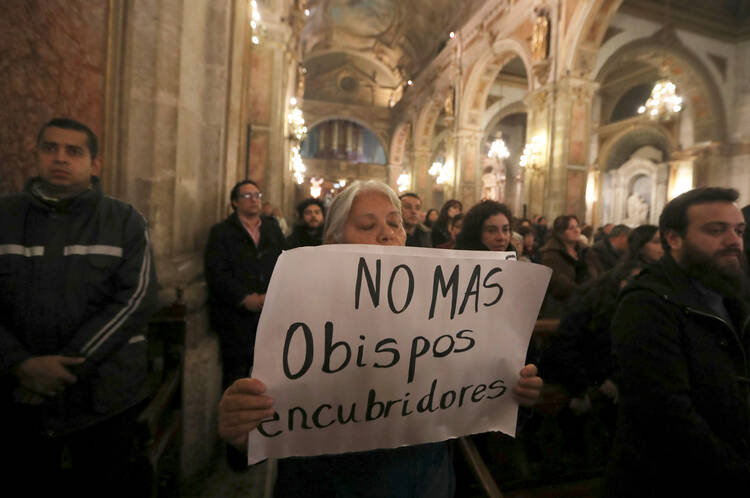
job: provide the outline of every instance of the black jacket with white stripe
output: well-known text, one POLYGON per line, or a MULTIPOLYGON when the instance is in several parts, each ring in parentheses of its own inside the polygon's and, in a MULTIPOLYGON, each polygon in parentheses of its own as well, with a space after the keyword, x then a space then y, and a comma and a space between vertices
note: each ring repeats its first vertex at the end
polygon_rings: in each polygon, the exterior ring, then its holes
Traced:
POLYGON ((11 370, 27 358, 45 355, 83 356, 87 360, 74 371, 79 380, 54 399, 49 399, 39 407, 41 432, 51 435, 60 434, 86 427, 135 405, 147 395, 147 345, 144 334, 146 323, 156 306, 157 285, 146 221, 131 205, 103 195, 97 178, 92 178, 91 189, 63 205, 53 206, 40 200, 30 191, 38 179, 29 180, 23 193, 0 197, 0 345, 0 375, 2 379, 2 402, 7 409, 29 409, 14 404, 12 394, 17 385, 11 370))

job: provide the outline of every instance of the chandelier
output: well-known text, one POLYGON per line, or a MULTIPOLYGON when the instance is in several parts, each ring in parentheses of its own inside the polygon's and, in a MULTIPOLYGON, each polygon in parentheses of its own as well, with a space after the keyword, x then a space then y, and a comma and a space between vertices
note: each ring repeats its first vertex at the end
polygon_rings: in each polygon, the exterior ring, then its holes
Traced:
POLYGON ((402 172, 397 180, 398 192, 404 192, 408 190, 410 186, 411 181, 410 176, 407 172, 402 172))
POLYGON ((305 125, 304 117, 301 109, 297 105, 297 99, 293 97, 290 100, 290 104, 292 108, 287 115, 287 119, 289 127, 290 136, 300 142, 306 135, 308 130, 305 125))
POLYGON ((261 19, 258 7, 256 0, 251 0, 250 5, 251 7, 249 16, 250 18, 250 24, 252 32, 251 37, 251 41, 254 45, 258 45, 260 42, 260 36, 262 32, 261 19))
POLYGON ((304 181, 304 172, 306 171, 306 167, 303 161, 300 153, 300 149, 299 145, 294 145, 291 149, 291 169, 296 182, 301 185, 304 181))
POLYGON ((314 198, 320 197, 322 190, 322 185, 325 179, 321 178, 317 179, 312 177, 310 180, 310 196, 314 198))
POLYGON ((435 161, 431 166, 431 168, 427 171, 430 175, 436 178, 436 184, 442 184, 449 183, 453 177, 453 169, 451 164, 447 162, 435 161))
POLYGON ((651 120, 669 120, 682 110, 683 106, 683 99, 676 92, 676 85, 669 80, 665 78, 656 82, 649 98, 644 105, 639 107, 638 114, 646 114, 651 120))
POLYGON ((542 135, 538 135, 533 137, 531 142, 525 144, 522 154, 519 161, 519 166, 523 168, 529 167, 533 170, 538 168, 542 160, 544 141, 542 135))
POLYGON ((504 159, 510 157, 510 152, 507 147, 504 141, 501 137, 497 137, 491 144, 488 154, 488 158, 504 159))

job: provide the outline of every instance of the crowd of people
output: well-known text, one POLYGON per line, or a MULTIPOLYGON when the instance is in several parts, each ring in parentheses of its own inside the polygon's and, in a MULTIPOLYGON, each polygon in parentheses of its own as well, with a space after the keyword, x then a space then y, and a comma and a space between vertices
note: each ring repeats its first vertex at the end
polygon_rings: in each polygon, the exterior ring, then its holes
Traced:
MULTIPOLYGON (((503 203, 485 199, 466 210, 457 199, 425 212, 421 197, 412 191, 398 195, 381 181, 355 181, 327 205, 316 199, 304 199, 297 207, 297 223, 287 231, 254 180, 243 180, 230 191, 231 215, 211 228, 205 251, 205 270, 212 324, 220 339, 225 390, 218 408, 219 434, 227 443, 232 466, 243 467, 248 433, 273 414, 273 398, 260 379, 250 377, 255 333, 275 263, 283 250, 325 244, 366 244, 480 251, 514 251, 520 261, 546 265, 553 270, 540 317, 560 321, 550 345, 521 370, 513 394, 523 407, 538 403, 544 383, 562 386, 568 396, 567 410, 576 415, 590 412, 594 398, 607 403, 613 434, 606 489, 607 496, 665 496, 733 494, 750 488, 750 289, 747 285, 747 232, 736 189, 712 187, 693 189, 667 202, 656 225, 583 227, 575 214, 557 215, 549 229, 545 217, 519 218, 503 203)), ((144 328, 155 308, 157 284, 146 220, 130 205, 101 194, 97 138, 86 125, 69 119, 55 119, 42 126, 36 140, 38 176, 29 180, 23 192, 0 197, 0 369, 4 414, 5 465, 10 480, 29 492, 67 489, 92 497, 106 487, 113 495, 134 496, 127 468, 138 414, 149 394, 146 383, 148 350, 144 328)), ((444 442, 359 453, 283 459, 279 465, 276 496, 454 496, 455 482, 450 446, 444 442)))

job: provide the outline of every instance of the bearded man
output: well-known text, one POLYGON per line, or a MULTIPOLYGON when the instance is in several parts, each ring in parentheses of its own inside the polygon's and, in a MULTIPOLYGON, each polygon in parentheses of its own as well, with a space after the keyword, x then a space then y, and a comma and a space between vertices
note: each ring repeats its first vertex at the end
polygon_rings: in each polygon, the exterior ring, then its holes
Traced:
POLYGON ((750 489, 750 381, 747 354, 750 350, 750 321, 748 317, 743 236, 746 222, 736 204, 738 193, 735 189, 701 188, 684 193, 667 203, 660 217, 660 230, 665 256, 651 268, 645 270, 625 289, 613 321, 613 348, 620 371, 620 408, 617 431, 607 479, 607 496, 734 496, 750 489))

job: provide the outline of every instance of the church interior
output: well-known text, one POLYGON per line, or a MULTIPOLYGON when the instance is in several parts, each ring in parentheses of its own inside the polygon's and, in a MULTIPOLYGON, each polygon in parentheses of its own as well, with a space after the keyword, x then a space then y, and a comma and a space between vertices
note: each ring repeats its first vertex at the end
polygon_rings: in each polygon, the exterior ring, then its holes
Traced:
POLYGON ((519 219, 575 214, 589 225, 655 223, 665 202, 697 186, 733 187, 740 192, 740 207, 750 203, 750 0, 128 0, 13 0, 4 2, 0 25, 0 97, 5 124, 0 131, 0 193, 17 192, 34 173, 35 133, 48 119, 62 115, 87 123, 102 140, 104 193, 134 204, 149 222, 160 286, 160 311, 152 326, 164 332, 162 369, 176 364, 174 373, 164 376, 163 420, 155 422, 152 464, 173 468, 183 486, 189 486, 211 469, 222 450, 217 435, 216 407, 222 392, 218 338, 209 325, 202 257, 209 228, 230 213, 229 192, 237 180, 256 180, 265 197, 293 225, 296 203, 310 196, 329 199, 355 179, 376 179, 421 196, 425 211, 457 198, 467 207, 486 197, 506 203, 519 219))

